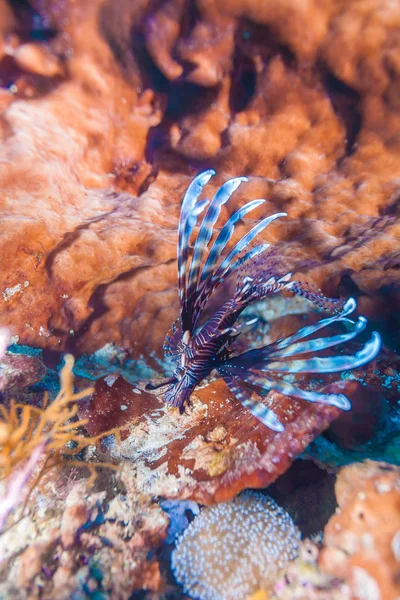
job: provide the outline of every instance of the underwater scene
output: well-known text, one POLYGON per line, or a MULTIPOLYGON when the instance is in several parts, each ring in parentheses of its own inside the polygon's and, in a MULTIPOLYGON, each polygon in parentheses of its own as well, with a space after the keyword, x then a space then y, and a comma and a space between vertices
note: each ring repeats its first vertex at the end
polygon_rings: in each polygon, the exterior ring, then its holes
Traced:
POLYGON ((0 600, 400 600, 400 1, 389 0, 0 0, 0 600))

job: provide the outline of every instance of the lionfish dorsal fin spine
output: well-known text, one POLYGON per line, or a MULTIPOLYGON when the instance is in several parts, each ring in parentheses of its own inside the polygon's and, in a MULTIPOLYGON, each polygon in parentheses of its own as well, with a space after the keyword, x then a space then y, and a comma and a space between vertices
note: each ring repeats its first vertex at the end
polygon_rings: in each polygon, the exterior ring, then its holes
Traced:
POLYGON ((271 246, 267 242, 254 247, 243 256, 235 262, 232 262, 224 273, 224 274, 217 278, 212 278, 210 283, 205 285, 201 288, 198 296, 195 301, 196 316, 200 313, 212 293, 224 282, 227 277, 239 269, 244 264, 256 256, 266 251, 271 246))
POLYGON ((256 199, 247 203, 233 214, 224 225, 212 246, 208 257, 201 274, 200 283, 204 282, 211 276, 212 276, 215 270, 217 262, 225 248, 227 243, 231 238, 235 229, 235 224, 247 214, 267 201, 264 199, 256 199))
POLYGON ((233 258, 243 251, 261 231, 267 227, 272 221, 283 216, 287 216, 287 213, 276 213, 263 219, 247 232, 237 243, 228 255, 222 262, 215 273, 213 277, 217 278, 223 274, 228 268, 233 258))
POLYGON ((221 211, 222 206, 229 200, 233 192, 238 188, 241 183, 248 181, 247 177, 238 177, 228 181, 219 188, 208 207, 207 211, 204 217, 194 246, 188 281, 188 297, 197 290, 200 271, 200 267, 205 251, 212 236, 214 226, 217 221, 221 211))
POLYGON ((189 238, 196 221, 193 224, 192 214, 196 203, 204 187, 215 174, 214 169, 209 169, 199 174, 190 184, 185 194, 182 202, 178 230, 178 273, 179 293, 181 302, 184 296, 186 287, 186 272, 189 247, 189 238))

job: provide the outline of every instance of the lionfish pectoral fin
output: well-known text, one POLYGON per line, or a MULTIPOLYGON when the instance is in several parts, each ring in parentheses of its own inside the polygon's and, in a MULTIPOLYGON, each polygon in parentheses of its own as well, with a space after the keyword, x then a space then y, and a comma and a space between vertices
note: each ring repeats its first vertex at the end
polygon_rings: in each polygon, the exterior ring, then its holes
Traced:
POLYGON ((273 371, 278 371, 284 373, 333 373, 360 367, 374 359, 377 355, 381 346, 381 338, 379 334, 374 331, 370 340, 365 343, 361 350, 352 355, 342 355, 326 357, 314 357, 306 359, 296 359, 282 362, 278 356, 275 361, 270 362, 266 362, 264 369, 260 370, 273 371))
POLYGON ((285 347, 274 349, 274 344, 271 344, 271 349, 268 354, 270 358, 276 358, 277 360, 295 355, 321 351, 346 342, 351 340, 364 330, 367 324, 367 320, 363 317, 360 316, 356 322, 345 318, 337 319, 336 323, 344 323, 350 328, 347 332, 340 334, 327 337, 323 337, 290 344, 285 347))
POLYGON ((240 386, 235 377, 224 376, 223 377, 231 392, 241 403, 244 406, 249 409, 254 416, 266 426, 272 430, 278 432, 284 432, 284 427, 273 411, 263 404, 252 399, 250 394, 240 386))
POLYGON ((339 394, 318 392, 311 390, 304 390, 293 385, 283 380, 275 380, 265 376, 260 373, 255 373, 249 372, 247 376, 249 383, 258 386, 263 389, 266 393, 272 390, 276 391, 286 396, 291 396, 313 403, 319 403, 336 407, 344 411, 347 411, 351 409, 351 404, 349 400, 344 394, 339 394))
POLYGON ((287 348, 295 342, 310 336, 320 330, 338 321, 345 321, 345 318, 355 310, 356 306, 356 302, 353 298, 349 298, 342 306, 342 311, 330 317, 321 320, 314 324, 303 327, 293 334, 279 340, 268 346, 269 350, 275 350, 287 348))

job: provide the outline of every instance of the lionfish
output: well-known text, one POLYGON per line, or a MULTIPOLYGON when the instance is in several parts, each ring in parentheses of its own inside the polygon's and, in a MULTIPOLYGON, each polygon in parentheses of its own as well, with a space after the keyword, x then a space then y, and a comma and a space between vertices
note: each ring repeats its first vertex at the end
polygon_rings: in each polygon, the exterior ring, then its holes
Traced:
POLYGON ((264 203, 264 199, 251 200, 235 211, 224 224, 212 244, 213 230, 223 207, 240 184, 247 181, 247 177, 238 177, 225 182, 211 200, 199 200, 200 193, 216 171, 210 169, 201 173, 190 183, 182 202, 178 233, 178 278, 180 305, 180 316, 167 334, 164 346, 165 356, 171 358, 175 366, 173 377, 159 384, 148 384, 148 390, 168 385, 164 395, 165 402, 183 411, 195 387, 214 370, 224 379, 233 395, 265 425, 274 431, 281 432, 284 427, 272 410, 252 397, 254 392, 261 396, 272 390, 308 401, 331 405, 347 411, 352 407, 348 398, 341 393, 325 393, 299 388, 279 376, 296 373, 332 373, 359 367, 375 358, 380 348, 380 335, 374 331, 370 339, 355 355, 318 356, 318 353, 353 339, 366 328, 367 320, 361 316, 354 321, 347 316, 356 309, 356 302, 352 297, 345 301, 327 298, 318 290, 305 283, 292 280, 292 274, 281 268, 279 259, 266 242, 245 251, 257 235, 276 219, 288 215, 282 212, 263 218, 244 235, 224 257, 226 247, 234 232, 236 224, 246 215, 264 203), (280 292, 289 292, 306 298, 332 315, 275 342, 240 354, 235 353, 234 342, 238 335, 257 319, 237 324, 238 317, 248 305, 280 292), (211 297, 226 279, 236 273, 236 287, 233 295, 217 310, 207 318, 211 297), (339 332, 327 337, 310 337, 334 324, 340 326, 339 332), (204 213, 197 235, 193 235, 199 216, 204 213))

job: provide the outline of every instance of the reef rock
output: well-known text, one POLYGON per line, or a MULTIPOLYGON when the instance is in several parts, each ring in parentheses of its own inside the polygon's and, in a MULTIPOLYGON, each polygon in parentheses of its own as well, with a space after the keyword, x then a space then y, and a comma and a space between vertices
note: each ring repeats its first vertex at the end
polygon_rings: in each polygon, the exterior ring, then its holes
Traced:
POLYGON ((279 434, 267 428, 247 411, 232 395, 221 378, 205 384, 192 395, 193 406, 180 416, 178 409, 166 406, 161 397, 151 393, 120 378, 111 382, 107 379, 97 381, 93 396, 82 404, 80 418, 88 417, 87 429, 90 435, 95 436, 114 427, 122 427, 121 444, 107 443, 108 451, 119 461, 127 462, 138 487, 146 493, 168 498, 191 499, 206 504, 228 500, 244 489, 250 487, 265 487, 287 469, 294 459, 338 414, 338 408, 313 404, 289 398, 273 392, 268 395, 268 401, 285 427, 284 432, 279 434))
POLYGON ((368 461, 343 468, 340 472, 336 484, 336 494, 339 507, 336 514, 332 516, 325 529, 324 545, 319 562, 322 570, 347 581, 352 591, 352 597, 356 599, 381 600, 396 600, 400 594, 400 468, 383 463, 368 461))
POLYGON ((251 198, 267 196, 266 214, 285 209, 289 218, 267 232, 268 241, 277 242, 297 274, 320 286, 326 294, 358 295, 361 312, 380 320, 394 337, 398 331, 399 281, 400 81, 400 5, 384 0, 306 2, 292 0, 267 2, 230 0, 194 1, 189 6, 180 0, 171 0, 155 5, 147 0, 109 0, 17 3, 2 1, 0 5, 0 172, 2 229, 0 241, 1 267, 1 319, 23 343, 59 351, 93 352, 111 341, 129 350, 134 358, 161 351, 163 336, 179 311, 176 289, 176 230, 181 198, 189 181, 201 168, 214 166, 219 174, 209 191, 213 191, 230 176, 248 175, 250 180, 236 196, 236 206, 251 198))
POLYGON ((319 545, 309 539, 305 539, 301 544, 298 558, 290 563, 284 574, 275 585, 270 595, 266 600, 352 600, 352 594, 349 585, 335 575, 330 575, 322 571, 318 565, 318 560, 320 549, 319 545))
POLYGON ((5 597, 17 597, 22 600, 35 597, 66 600, 72 597, 81 598, 89 596, 128 600, 135 591, 159 591, 163 584, 158 561, 153 555, 154 550, 161 545, 167 534, 168 518, 158 505, 136 488, 129 475, 123 469, 115 476, 108 471, 99 474, 95 488, 90 489, 86 479, 76 480, 70 469, 52 471, 42 479, 40 486, 34 488, 22 514, 15 513, 0 540, 0 596, 5 597))

